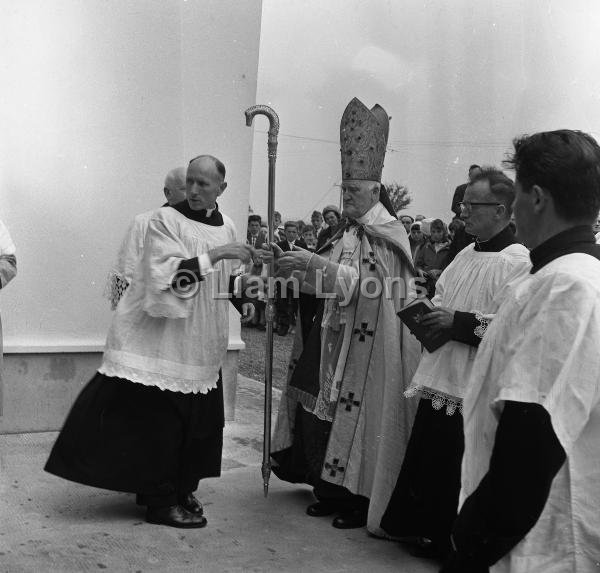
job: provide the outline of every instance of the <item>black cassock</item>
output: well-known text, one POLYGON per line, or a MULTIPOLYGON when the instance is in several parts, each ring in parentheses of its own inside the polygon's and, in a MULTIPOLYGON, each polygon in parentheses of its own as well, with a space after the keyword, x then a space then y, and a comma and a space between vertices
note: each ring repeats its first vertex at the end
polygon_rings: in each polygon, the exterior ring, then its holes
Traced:
POLYGON ((220 476, 224 419, 222 386, 220 379, 217 387, 204 394, 187 394, 165 390, 97 373, 81 392, 71 410, 44 469, 60 477, 94 487, 139 494, 141 503, 167 505, 177 505, 177 495, 195 491, 201 478, 220 476))

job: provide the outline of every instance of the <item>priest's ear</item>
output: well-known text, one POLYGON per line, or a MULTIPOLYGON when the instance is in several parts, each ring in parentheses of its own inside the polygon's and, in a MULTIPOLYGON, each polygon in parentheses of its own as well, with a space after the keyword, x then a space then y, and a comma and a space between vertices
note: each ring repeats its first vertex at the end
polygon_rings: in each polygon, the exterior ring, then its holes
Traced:
POLYGON ((220 183, 220 189, 218 193, 218 197, 219 196, 224 192, 227 187, 227 182, 223 181, 224 182, 220 183))

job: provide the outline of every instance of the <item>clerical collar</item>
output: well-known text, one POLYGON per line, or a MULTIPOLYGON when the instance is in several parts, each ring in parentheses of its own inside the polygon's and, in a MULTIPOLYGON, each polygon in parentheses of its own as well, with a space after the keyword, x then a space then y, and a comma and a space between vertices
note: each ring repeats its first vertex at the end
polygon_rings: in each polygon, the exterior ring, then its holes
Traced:
POLYGON ((357 218, 356 221, 357 223, 365 225, 382 224, 390 222, 396 219, 389 213, 385 207, 381 202, 377 202, 362 216, 357 218))
POLYGON ((582 225, 569 228, 553 236, 530 251, 530 257, 532 264, 531 274, 533 274, 555 259, 568 254, 579 253, 586 253, 600 259, 600 246, 596 245, 595 238, 590 225, 582 225))
POLYGON ((186 199, 181 202, 171 206, 173 208, 189 219, 212 226, 223 226, 223 218, 218 208, 218 204, 215 204, 215 208, 211 209, 193 210, 186 199))
POLYGON ((476 239, 474 250, 482 252, 497 252, 501 251, 512 244, 518 243, 509 225, 507 225, 504 229, 486 241, 480 241, 476 239))

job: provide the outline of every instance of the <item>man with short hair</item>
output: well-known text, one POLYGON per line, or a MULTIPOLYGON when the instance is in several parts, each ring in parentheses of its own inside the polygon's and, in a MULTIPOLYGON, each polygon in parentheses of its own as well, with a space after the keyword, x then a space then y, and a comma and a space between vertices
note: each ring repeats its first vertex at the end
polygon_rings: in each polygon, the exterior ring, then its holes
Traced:
MULTIPOLYGON (((293 288, 278 283, 275 303, 277 314, 277 324, 278 322, 277 334, 281 336, 285 336, 295 323, 298 306, 298 300, 294 295, 293 288)), ((284 252, 292 251, 296 246, 302 249, 308 249, 307 245, 302 239, 298 239, 298 224, 294 221, 287 221, 284 226, 285 239, 276 243, 279 248, 284 252)))
POLYGON ((497 168, 485 168, 477 174, 467 188, 461 207, 463 219, 468 230, 477 237, 476 243, 463 250, 439 277, 432 301, 436 308, 423 319, 422 324, 436 331, 447 331, 452 339, 432 353, 425 350, 406 396, 420 396, 418 409, 406 454, 394 493, 382 522, 383 528, 393 537, 410 538, 415 542, 409 551, 421 556, 445 556, 450 550, 450 533, 458 508, 461 463, 464 446, 461 409, 473 360, 489 319, 498 308, 495 298, 507 282, 519 274, 526 273, 530 268, 528 250, 518 243, 509 228, 514 192, 514 183, 497 168))
POLYGON ((267 238, 261 229, 261 219, 260 215, 251 214, 248 218, 247 240, 247 244, 255 248, 264 248, 268 241, 268 236, 267 238))
POLYGON ((477 351, 464 401, 465 451, 462 468, 461 508, 452 533, 454 551, 443 572, 578 573, 597 571, 600 558, 600 439, 600 247, 596 245, 591 227, 600 210, 600 147, 592 137, 582 132, 563 129, 515 139, 514 152, 508 163, 516 172, 514 211, 519 239, 530 249, 531 272, 510 284, 502 294, 502 301, 477 351))
POLYGON ((479 172, 480 172, 481 168, 479 165, 474 164, 469 167, 468 174, 468 182, 460 185, 456 187, 452 200, 451 209, 455 216, 460 217, 461 213, 459 203, 463 201, 464 195, 468 185, 479 172))
MULTIPOLYGON (((254 214, 248 216, 247 238, 246 244, 256 249, 269 249, 267 233, 261 227, 262 220, 260 215, 254 214)), ((266 330, 265 321, 265 304, 262 292, 249 297, 249 301, 254 305, 254 315, 242 321, 243 325, 250 328, 256 327, 260 330, 266 330)), ((246 265, 245 271, 256 277, 263 275, 264 267, 264 263, 262 257, 257 257, 246 265)))
MULTIPOLYGON (((113 311, 133 279, 136 267, 140 261, 149 220, 155 212, 155 209, 136 215, 126 232, 118 252, 117 259, 109 274, 105 289, 105 295, 111 303, 113 311)), ((185 200, 186 184, 186 170, 183 166, 170 170, 165 179, 163 191, 167 202, 163 206, 174 205, 185 200)))
POLYGON ((312 484, 317 501, 307 508, 308 515, 315 517, 337 514, 331 525, 340 529, 367 526, 371 533, 381 536, 380 522, 400 468, 416 407, 413 401, 404 400, 403 393, 413 376, 421 346, 402 324, 396 314, 414 293, 414 271, 406 232, 396 217, 381 178, 389 127, 389 117, 380 105, 370 109, 354 97, 344 112, 340 126, 342 169, 343 215, 349 218, 349 225, 341 228, 319 253, 304 251, 279 252, 277 262, 281 276, 293 272, 303 292, 320 293, 323 303, 305 345, 294 346, 288 382, 282 394, 272 448, 273 470, 282 480, 312 484))
POLYGON ((318 236, 320 232, 326 229, 328 225, 324 221, 321 212, 317 210, 314 210, 311 216, 311 223, 315 231, 315 234, 318 236))
POLYGON ((302 238, 303 242, 307 245, 307 249, 314 252, 317 244, 313 226, 306 226, 302 233, 302 238))
POLYGON ((414 222, 414 220, 412 216, 408 215, 405 214, 400 217, 400 221, 401 221, 408 235, 410 233, 411 227, 411 226, 414 222))
POLYGON ((206 525, 202 506, 193 494, 202 478, 220 476, 224 416, 221 372, 228 346, 228 300, 221 295, 239 261, 249 262, 253 248, 237 242, 235 226, 230 218, 220 212, 216 200, 226 189, 225 166, 213 156, 203 155, 193 159, 187 168, 185 201, 155 211, 149 219, 141 262, 126 295, 117 306, 107 337, 102 363, 97 373, 79 395, 53 448, 45 468, 49 472, 69 480, 100 488, 136 493, 138 503, 147 506, 146 520, 151 523, 184 528, 198 528, 206 525))
POLYGON ((284 228, 282 225, 282 217, 279 211, 274 211, 273 216, 274 239, 277 241, 284 240, 285 236, 284 228))

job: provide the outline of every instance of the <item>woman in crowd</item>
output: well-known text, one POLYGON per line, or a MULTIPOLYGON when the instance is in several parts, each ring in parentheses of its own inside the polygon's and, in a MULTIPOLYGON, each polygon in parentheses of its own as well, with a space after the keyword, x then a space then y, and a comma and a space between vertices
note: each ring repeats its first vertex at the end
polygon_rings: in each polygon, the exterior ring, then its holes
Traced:
POLYGON ((333 205, 327 205, 322 212, 324 221, 329 226, 318 233, 316 249, 317 250, 327 242, 334 234, 341 221, 341 215, 339 209, 333 205))
POLYGON ((436 219, 430 223, 430 236, 417 251, 414 261, 416 269, 422 278, 426 279, 426 286, 429 298, 433 297, 435 293, 435 285, 437 280, 449 262, 449 248, 450 244, 446 226, 441 219, 436 219))

